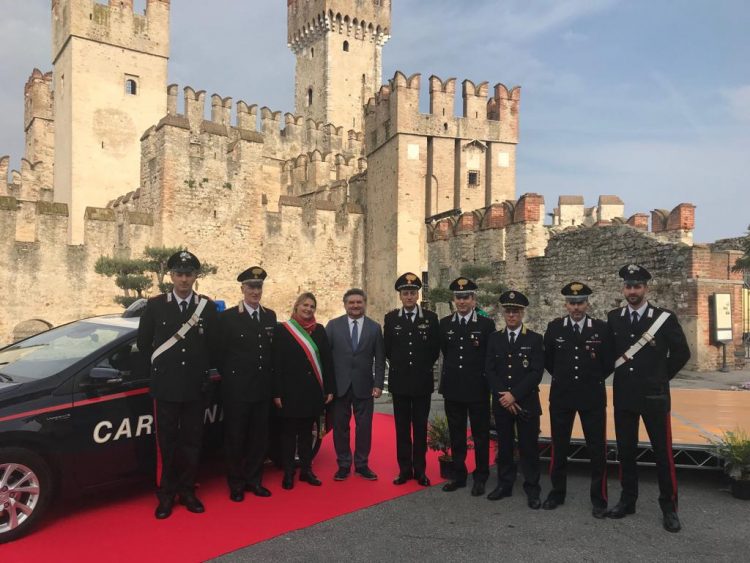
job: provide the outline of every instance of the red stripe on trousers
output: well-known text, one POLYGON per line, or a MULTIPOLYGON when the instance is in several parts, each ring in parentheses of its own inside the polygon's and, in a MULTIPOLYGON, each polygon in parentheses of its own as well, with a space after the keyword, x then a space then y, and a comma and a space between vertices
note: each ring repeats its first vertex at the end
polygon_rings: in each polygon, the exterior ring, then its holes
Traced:
POLYGON ((161 482, 162 474, 162 457, 159 444, 158 426, 157 413, 157 405, 156 400, 153 400, 154 414, 154 423, 156 443, 156 486, 159 487, 161 482))
POLYGON ((555 456, 554 458, 554 434, 553 429, 552 431, 553 426, 551 418, 551 413, 550 415, 550 432, 551 442, 550 457, 550 461, 548 473, 548 476, 551 477, 553 470, 555 456))
POLYGON ((606 429, 607 425, 606 409, 605 408, 604 417, 604 431, 603 452, 604 462, 603 466, 602 487, 601 492, 605 501, 608 501, 608 481, 607 483, 608 476, 607 453, 607 433, 606 429))
POLYGON ((674 460, 672 444, 671 417, 671 412, 668 412, 665 420, 666 426, 666 447, 667 451, 670 475, 672 483, 672 500, 675 512, 677 511, 677 487, 676 470, 674 460))

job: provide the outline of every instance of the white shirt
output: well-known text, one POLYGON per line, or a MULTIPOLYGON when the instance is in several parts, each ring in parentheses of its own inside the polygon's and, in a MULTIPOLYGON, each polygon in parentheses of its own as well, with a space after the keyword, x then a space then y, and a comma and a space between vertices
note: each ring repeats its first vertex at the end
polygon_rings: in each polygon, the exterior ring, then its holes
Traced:
POLYGON ((459 315, 458 320, 459 324, 468 324, 472 320, 473 312, 474 311, 472 311, 465 316, 463 316, 459 315), (461 322, 464 321, 466 322, 461 322))
POLYGON ((639 309, 633 309, 628 303, 628 315, 632 320, 632 314, 634 311, 638 313, 638 318, 640 321, 643 317, 648 307, 648 303, 649 302, 645 301, 644 302, 639 309))
POLYGON ((187 302, 186 310, 189 306, 193 298, 193 294, 192 290, 191 292, 187 298, 184 299, 180 298, 173 290, 173 296, 180 310, 182 310, 182 304, 183 302, 187 302))
POLYGON ((581 319, 582 320, 577 322, 572 319, 572 317, 568 317, 571 325, 572 330, 574 325, 578 325, 579 331, 579 333, 582 333, 585 325, 586 318, 585 316, 581 319))
POLYGON ((358 338, 361 336, 364 319, 364 315, 356 319, 348 316, 348 320, 350 336, 351 337, 354 325, 354 321, 358 322, 357 323, 358 334, 358 338))
POLYGON ((244 306, 247 313, 252 317, 253 312, 258 312, 257 317, 259 320, 260 316, 260 310, 259 312, 260 307, 254 308, 246 302, 243 301, 244 306))
POLYGON ((512 330, 506 327, 508 334, 508 340, 510 343, 511 335, 512 333, 514 340, 514 343, 518 338, 519 334, 521 331, 522 325, 517 328, 512 330))

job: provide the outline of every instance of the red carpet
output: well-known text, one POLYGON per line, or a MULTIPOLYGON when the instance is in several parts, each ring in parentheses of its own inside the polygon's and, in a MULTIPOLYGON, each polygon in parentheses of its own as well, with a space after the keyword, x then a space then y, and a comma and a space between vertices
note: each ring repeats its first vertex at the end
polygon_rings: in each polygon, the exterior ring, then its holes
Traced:
MULTIPOLYGON (((314 470, 324 483, 320 488, 296 481, 294 490, 286 491, 280 488, 281 472, 275 469, 266 471, 264 483, 274 494, 269 498, 258 498, 249 493, 243 504, 229 501, 225 479, 220 469, 211 469, 203 477, 199 493, 207 509, 204 515, 191 514, 179 505, 168 520, 158 521, 152 516, 157 501, 148 486, 137 486, 127 496, 120 492, 87 500, 67 511, 55 508, 35 532, 25 538, 0 546, 2 561, 141 561, 202 561, 301 528, 423 489, 413 481, 401 486, 390 483, 398 472, 395 454, 395 430, 392 416, 375 414, 373 426, 373 443, 370 466, 379 476, 379 481, 369 482, 355 475, 342 483, 331 480, 336 468, 332 436, 327 436, 314 463, 314 470)), ((435 485, 440 481, 436 452, 428 452, 428 474, 435 485)), ((473 454, 470 450, 467 461, 473 466, 473 454)))

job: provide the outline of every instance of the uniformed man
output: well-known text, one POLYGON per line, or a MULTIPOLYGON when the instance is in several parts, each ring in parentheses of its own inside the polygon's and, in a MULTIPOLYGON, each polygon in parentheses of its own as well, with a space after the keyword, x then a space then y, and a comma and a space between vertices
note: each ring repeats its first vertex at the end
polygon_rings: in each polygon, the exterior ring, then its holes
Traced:
POLYGON ((244 492, 248 491, 260 497, 267 497, 271 495, 270 491, 262 485, 262 472, 268 444, 270 406, 272 398, 273 365, 271 352, 272 338, 277 321, 275 312, 260 305, 266 272, 262 267, 252 266, 238 275, 237 280, 241 285, 242 299, 237 306, 228 309, 219 316, 222 350, 221 366, 224 419, 224 443, 227 465, 227 476, 230 499, 235 502, 244 501, 244 492))
POLYGON ((592 514, 597 519, 605 518, 607 510, 606 410, 606 396, 605 381, 611 371, 611 347, 606 323, 592 318, 587 313, 591 288, 576 280, 564 286, 561 291, 565 299, 566 316, 553 320, 548 324, 544 337, 545 367, 552 377, 550 392, 550 422, 552 434, 552 453, 550 465, 551 490, 541 508, 551 511, 565 502, 567 460, 573 424, 577 412, 580 420, 590 458, 591 476, 590 496, 593 507, 592 514))
POLYGON ((497 470, 498 483, 495 489, 488 494, 487 498, 494 501, 511 495, 517 472, 513 456, 515 434, 518 438, 520 460, 528 506, 533 509, 541 507, 539 482, 540 474, 538 439, 540 428, 541 409, 538 386, 544 370, 543 336, 526 328, 522 321, 529 302, 526 296, 514 289, 501 294, 499 300, 503 313, 506 328, 491 335, 488 346, 485 369, 492 394, 492 403, 498 440, 497 470))
POLYGON ((205 296, 194 293, 193 289, 200 267, 199 259, 187 250, 171 255, 167 264, 174 287, 172 291, 149 299, 140 321, 137 339, 138 347, 149 364, 151 376, 150 390, 155 403, 155 420, 157 439, 157 496, 159 501, 155 514, 156 518, 163 519, 171 515, 176 494, 190 512, 201 513, 206 509, 195 495, 195 480, 200 454, 205 409, 204 395, 209 379, 209 369, 214 367, 218 345, 217 315, 215 303, 205 296))
POLYGON ((422 282, 417 275, 407 272, 396 280, 395 287, 403 306, 387 313, 384 320, 384 343, 385 355, 389 362, 388 385, 392 396, 396 435, 397 458, 400 472, 393 482, 396 486, 403 484, 413 477, 421 486, 430 486, 430 481, 426 474, 427 426, 434 383, 432 370, 440 352, 440 337, 438 321, 436 314, 421 307, 418 302, 422 282))
POLYGON ((613 390, 614 414, 622 490, 619 502, 607 515, 611 518, 621 518, 634 513, 638 494, 638 484, 636 462, 638 448, 639 422, 642 417, 655 457, 660 494, 659 503, 663 513, 663 527, 670 532, 678 532, 681 527, 677 512, 677 486, 671 439, 671 406, 669 382, 689 360, 690 352, 683 331, 674 313, 655 306, 647 301, 648 285, 651 275, 646 269, 636 264, 630 264, 620 269, 619 274, 623 281, 623 294, 627 302, 625 306, 608 312, 608 321, 615 356, 613 390))
POLYGON ((489 474, 489 391, 484 373, 485 358, 488 338, 495 328, 494 320, 478 315, 475 309, 477 284, 466 277, 458 277, 448 287, 453 293, 456 312, 440 320, 440 344, 443 357, 442 373, 439 392, 443 395, 451 442, 451 451, 453 459, 453 478, 443 486, 443 491, 450 492, 466 486, 467 472, 465 461, 467 450, 467 414, 471 425, 476 466, 473 476, 472 496, 484 495, 486 481, 489 474))

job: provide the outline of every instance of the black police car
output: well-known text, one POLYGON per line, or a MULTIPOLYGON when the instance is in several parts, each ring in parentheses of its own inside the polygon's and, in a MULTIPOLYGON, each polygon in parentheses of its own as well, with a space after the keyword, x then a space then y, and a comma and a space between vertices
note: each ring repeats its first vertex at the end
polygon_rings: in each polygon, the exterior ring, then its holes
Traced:
MULTIPOLYGON (((27 534, 55 498, 68 498, 135 479, 154 478, 156 457, 153 403, 148 392, 149 374, 145 372, 136 343, 138 317, 112 315, 90 318, 63 325, 0 349, 0 544, 27 534)), ((205 415, 207 447, 220 445, 222 414, 218 390, 220 375, 213 376, 205 415)), ((315 455, 321 445, 316 431, 315 455)))

